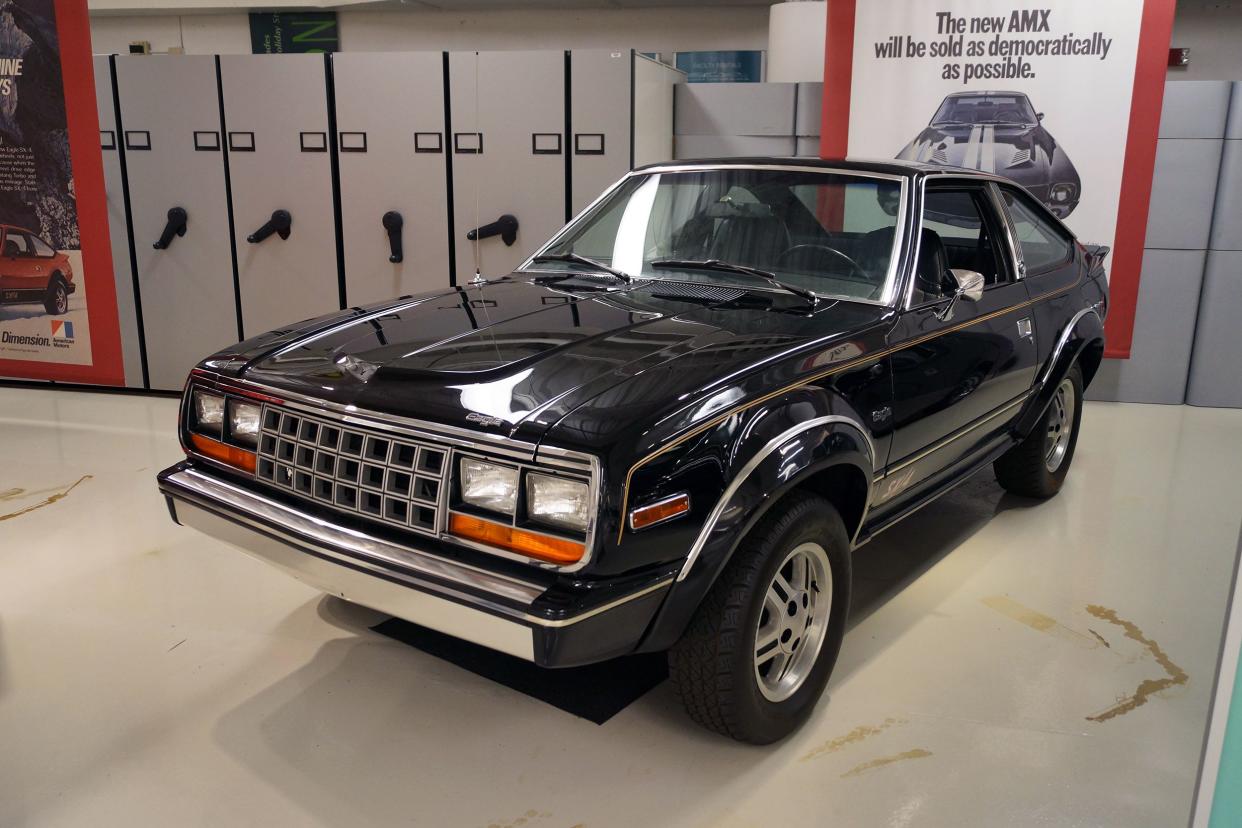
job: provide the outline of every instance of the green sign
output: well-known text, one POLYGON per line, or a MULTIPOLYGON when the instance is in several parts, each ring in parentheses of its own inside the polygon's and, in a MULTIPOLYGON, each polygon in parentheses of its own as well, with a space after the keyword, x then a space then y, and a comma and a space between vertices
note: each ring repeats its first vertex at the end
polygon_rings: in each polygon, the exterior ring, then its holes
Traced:
POLYGON ((252 46, 252 54, 283 53, 328 53, 337 51, 339 47, 339 31, 336 12, 275 12, 271 13, 253 13, 249 15, 252 46))
POLYGON ((759 51, 700 51, 698 52, 677 52, 676 57, 676 68, 686 73, 688 83, 751 82, 761 82, 762 76, 763 53, 759 51))

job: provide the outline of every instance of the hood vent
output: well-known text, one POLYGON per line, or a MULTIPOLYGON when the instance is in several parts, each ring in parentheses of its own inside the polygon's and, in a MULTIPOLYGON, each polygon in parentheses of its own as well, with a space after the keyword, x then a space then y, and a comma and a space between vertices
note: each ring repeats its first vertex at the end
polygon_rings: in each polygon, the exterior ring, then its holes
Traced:
POLYGON ((730 302, 746 294, 744 290, 681 282, 656 281, 649 283, 649 289, 652 295, 656 297, 686 299, 713 303, 730 302))

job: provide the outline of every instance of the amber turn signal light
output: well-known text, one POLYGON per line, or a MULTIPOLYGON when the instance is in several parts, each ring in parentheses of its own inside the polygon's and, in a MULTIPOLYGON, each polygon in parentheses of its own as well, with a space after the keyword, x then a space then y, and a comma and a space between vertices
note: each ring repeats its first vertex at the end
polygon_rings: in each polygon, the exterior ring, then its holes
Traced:
POLYGON ((543 535, 461 514, 451 514, 449 532, 456 536, 520 553, 526 556, 558 564, 568 564, 580 561, 585 552, 585 546, 581 543, 543 535))
POLYGON ((254 473, 256 469, 256 453, 231 446, 198 434, 191 434, 190 439, 195 450, 207 457, 250 473, 254 473))
POLYGON ((632 509, 630 516, 630 526, 634 531, 671 519, 690 510, 690 499, 688 494, 682 493, 649 505, 632 509))

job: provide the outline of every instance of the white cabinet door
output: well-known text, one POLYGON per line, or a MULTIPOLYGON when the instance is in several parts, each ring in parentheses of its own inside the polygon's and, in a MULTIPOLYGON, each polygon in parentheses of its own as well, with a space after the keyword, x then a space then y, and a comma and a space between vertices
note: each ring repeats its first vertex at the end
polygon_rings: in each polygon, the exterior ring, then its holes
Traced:
POLYGON ((381 53, 336 53, 332 59, 339 144, 340 191, 347 303, 356 307, 403 295, 450 287, 450 254, 448 228, 444 86, 444 52, 381 53))
POLYGON ((526 52, 450 52, 451 141, 454 200, 456 267, 458 283, 464 283, 479 269, 484 276, 506 275, 566 223, 566 164, 565 53, 558 51, 526 52), (502 232, 472 242, 466 235, 474 228, 489 225, 502 232), (516 234, 508 218, 517 220, 516 234))
POLYGON ((231 183, 243 331, 247 337, 341 308, 325 55, 315 54, 221 55, 220 62, 231 183))
POLYGON ((215 56, 126 55, 115 59, 135 254, 150 384, 153 389, 181 389, 190 369, 204 357, 237 341, 239 336, 215 56), (184 213, 184 230, 160 241, 170 221, 170 211, 184 213))
POLYGON ((115 100, 112 84, 112 71, 109 57, 105 55, 94 56, 94 73, 103 161, 107 212, 121 341, 125 383, 126 387, 141 388, 143 384, 142 362, 131 261, 129 251, 128 224, 124 200, 124 184, 121 163, 121 153, 115 117, 115 100))
POLYGON ((571 214, 577 214, 631 168, 633 51, 629 50, 574 50, 571 54, 571 125, 572 191, 571 214))

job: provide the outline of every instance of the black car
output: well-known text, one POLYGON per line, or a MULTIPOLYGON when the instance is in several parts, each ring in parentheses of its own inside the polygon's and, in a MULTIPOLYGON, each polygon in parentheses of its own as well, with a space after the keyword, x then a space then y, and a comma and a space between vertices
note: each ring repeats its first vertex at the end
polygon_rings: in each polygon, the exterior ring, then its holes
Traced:
POLYGON ((1074 453, 1084 391, 1102 359, 1106 248, 1083 245, 1029 193, 997 177, 909 163, 751 159, 651 166, 630 173, 511 275, 321 317, 253 338, 205 359, 189 376, 179 423, 187 459, 158 475, 174 519, 228 542, 325 591, 544 666, 578 665, 637 652, 668 651, 672 679, 694 720, 737 739, 763 743, 783 737, 805 719, 825 686, 841 643, 851 597, 851 556, 869 539, 991 462, 1003 487, 1022 495, 1047 498, 1061 487, 1074 453))
POLYGON ((1081 197, 1081 177, 1063 149, 1042 124, 1044 115, 1035 111, 1027 96, 1021 92, 969 91, 949 95, 943 100, 928 126, 898 154, 898 159, 979 170, 1004 176, 1020 183, 1056 215, 1064 220, 1076 207, 1081 197))

